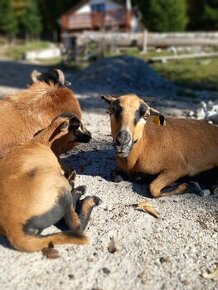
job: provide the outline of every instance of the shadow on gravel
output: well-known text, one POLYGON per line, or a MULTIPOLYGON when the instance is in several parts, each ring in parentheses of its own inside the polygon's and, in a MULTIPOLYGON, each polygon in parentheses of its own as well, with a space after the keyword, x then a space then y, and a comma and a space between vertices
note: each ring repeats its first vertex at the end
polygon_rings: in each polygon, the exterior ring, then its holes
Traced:
POLYGON ((0 236, 0 245, 6 248, 13 249, 10 245, 10 244, 7 238, 6 238, 2 236, 0 236))
MULTIPOLYGON (((77 174, 83 175, 87 175, 97 177, 100 182, 102 178, 112 183, 111 176, 111 171, 117 167, 116 163, 113 149, 94 149, 89 151, 77 150, 78 151, 62 159, 64 164, 65 164, 70 168, 76 170, 77 174)), ((179 183, 180 184, 184 182, 188 183, 189 187, 187 191, 194 194, 192 195, 201 195, 198 189, 199 184, 200 186, 200 190, 207 190, 209 189, 212 193, 214 189, 218 186, 218 169, 216 168, 205 172, 193 177, 188 177, 182 178, 174 183, 175 184, 168 188, 176 187, 179 183), (195 183, 197 183, 197 187, 196 187, 195 183)), ((132 190, 138 194, 144 197, 152 198, 149 192, 149 184, 155 179, 157 175, 137 175, 130 179, 125 177, 125 181, 130 182, 132 186, 132 190)), ((122 181, 119 183, 122 188, 122 181)))
POLYGON ((62 159, 64 164, 65 164, 71 168, 76 170, 77 174, 86 175, 90 175, 94 177, 99 176, 107 180, 109 180, 110 172, 116 166, 113 149, 106 149, 98 150, 92 149, 94 150, 86 151, 82 151, 78 150, 78 151, 69 156, 67 156, 62 159))
MULTIPOLYGON (((114 151, 113 149, 107 149, 84 151, 76 149, 79 151, 73 153, 72 155, 66 156, 62 159, 63 163, 70 168, 76 170, 77 174, 82 175, 87 175, 95 177, 98 177, 98 181, 101 181, 101 177, 109 182, 113 182, 110 176, 111 170, 115 169, 117 165, 115 160, 114 151)), ((145 197, 151 197, 148 191, 148 182, 155 177, 149 177, 144 181, 136 182, 127 178, 124 180, 131 183, 132 189, 136 193, 145 197)), ((122 181, 118 184, 122 187, 122 181)))
POLYGON ((30 81, 30 76, 33 70, 38 70, 41 72, 46 71, 50 68, 48 66, 44 66, 35 64, 30 64, 22 62, 11 61, 7 61, 1 60, 0 63, 0 85, 19 88, 25 88, 30 81))

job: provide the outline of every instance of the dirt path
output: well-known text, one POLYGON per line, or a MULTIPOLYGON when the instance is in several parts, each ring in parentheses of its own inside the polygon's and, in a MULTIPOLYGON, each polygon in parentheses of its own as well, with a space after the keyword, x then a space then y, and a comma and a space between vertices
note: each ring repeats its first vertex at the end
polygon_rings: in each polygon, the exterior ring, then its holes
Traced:
MULTIPOLYGON (((64 157, 65 161, 77 170, 76 185, 82 185, 86 184, 88 189, 87 194, 96 194, 103 200, 103 204, 94 210, 87 232, 90 237, 90 243, 86 246, 62 246, 58 247, 62 257, 57 260, 49 260, 43 257, 41 253, 25 254, 10 249, 6 239, 0 237, 0 261, 1 271, 0 280, 2 289, 89 289, 118 290, 145 289, 149 290, 170 289, 208 290, 217 289, 217 282, 203 278, 203 274, 214 270, 218 259, 217 243, 218 239, 218 215, 217 198, 213 195, 203 197, 190 193, 179 196, 166 197, 154 200, 150 198, 145 185, 130 182, 112 183, 109 179, 110 170, 115 167, 114 154, 110 134, 109 119, 104 106, 95 93, 89 95, 80 93, 79 97, 84 109, 84 121, 94 136, 89 144, 80 146, 70 155, 64 157), (160 218, 156 219, 148 214, 135 210, 131 205, 142 199, 149 199, 160 214, 160 218), (115 240, 119 250, 113 254, 108 251, 108 245, 112 236, 115 240)), ((15 90, 24 87, 30 72, 35 66, 14 64, 17 69, 9 70, 9 66, 0 66, 0 75, 11 75, 11 80, 0 81, 0 95, 6 94, 6 86, 15 90)), ((164 111, 182 115, 186 108, 184 103, 169 99, 165 106, 161 106, 164 111)), ((154 101, 161 105, 161 100, 158 95, 154 101)), ((55 226, 44 232, 58 231, 55 226)))

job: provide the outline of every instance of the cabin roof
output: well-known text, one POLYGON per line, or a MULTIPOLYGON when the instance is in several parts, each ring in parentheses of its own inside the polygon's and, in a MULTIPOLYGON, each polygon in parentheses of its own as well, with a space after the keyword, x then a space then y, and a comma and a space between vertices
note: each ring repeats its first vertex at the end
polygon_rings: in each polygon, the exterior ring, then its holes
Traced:
MULTIPOLYGON (((61 15, 62 16, 66 16, 75 12, 78 10, 87 3, 91 1, 89 0, 82 0, 79 2, 70 9, 61 15)), ((121 0, 109 0, 123 6, 124 6, 124 2, 121 0)), ((102 0, 103 3, 106 0, 102 0)))

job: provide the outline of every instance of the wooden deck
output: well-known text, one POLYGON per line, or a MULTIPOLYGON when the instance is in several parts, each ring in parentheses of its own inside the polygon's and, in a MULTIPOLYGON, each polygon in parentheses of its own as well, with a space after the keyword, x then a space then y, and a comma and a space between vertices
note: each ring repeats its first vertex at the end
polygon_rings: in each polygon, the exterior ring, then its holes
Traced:
POLYGON ((81 29, 98 30, 103 27, 105 28, 114 27, 112 26, 123 27, 128 26, 128 14, 126 10, 124 9, 116 9, 118 10, 113 10, 98 12, 86 13, 66 15, 62 17, 61 21, 62 25, 62 28, 66 30, 79 30, 81 29))

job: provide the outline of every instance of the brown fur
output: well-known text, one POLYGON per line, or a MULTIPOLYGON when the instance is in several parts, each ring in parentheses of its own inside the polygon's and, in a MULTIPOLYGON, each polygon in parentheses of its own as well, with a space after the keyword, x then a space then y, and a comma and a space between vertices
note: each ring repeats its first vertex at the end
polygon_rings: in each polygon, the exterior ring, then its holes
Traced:
POLYGON ((0 120, 1 124, 0 131, 0 158, 6 154, 15 146, 32 138, 35 133, 49 125, 49 124, 54 117, 64 112, 70 112, 75 114, 81 119, 81 109, 78 101, 71 90, 57 83, 47 82, 49 83, 38 81, 32 84, 29 88, 10 97, 0 100, 0 120))
MULTIPOLYGON (((79 120, 75 115, 71 114, 74 117, 70 118, 63 115, 54 119, 50 125, 38 134, 30 141, 18 146, 0 160, 0 234, 6 236, 13 247, 19 250, 28 252, 37 251, 49 246, 50 243, 57 244, 62 244, 66 243, 75 244, 84 244, 88 242, 87 237, 82 234, 81 228, 79 228, 80 222, 80 217, 78 212, 76 212, 77 201, 81 195, 77 194, 75 201, 73 194, 71 197, 71 187, 68 181, 65 177, 56 155, 60 154, 60 148, 65 148, 66 143, 70 143, 75 140, 75 132, 70 129, 70 123, 73 118, 79 120), (72 203, 64 205, 64 209, 68 205, 70 210, 65 212, 71 225, 71 231, 63 232, 45 236, 38 236, 37 228, 30 233, 25 231, 24 227, 32 217, 41 217, 55 207, 61 197, 66 198, 70 201, 73 197, 72 203), (72 230, 74 227, 78 229, 78 232, 72 230)), ((81 216, 86 219, 87 224, 89 216, 86 218, 87 210, 87 204, 92 200, 94 204, 90 204, 88 215, 90 215, 91 209, 100 201, 96 198, 89 197, 89 200, 78 201, 86 208, 85 212, 81 212, 81 216)))
POLYGON ((116 99, 112 97, 104 97, 109 104, 110 102, 111 113, 110 117, 112 136, 115 142, 117 136, 121 129, 125 128, 131 135, 133 141, 136 141, 127 157, 121 157, 117 156, 117 162, 120 169, 131 175, 135 173, 158 174, 158 176, 150 185, 150 191, 153 197, 158 197, 164 194, 171 194, 182 193, 186 188, 185 183, 175 190, 167 193, 163 193, 162 189, 180 178, 184 176, 192 176, 212 168, 218 166, 218 128, 204 121, 170 118, 166 118, 166 126, 158 126, 156 123, 156 117, 142 117, 136 125, 134 121, 135 112, 139 107, 143 100, 134 95, 126 95, 119 98, 119 103, 123 109, 119 120, 116 119, 113 112, 113 103, 116 99))

